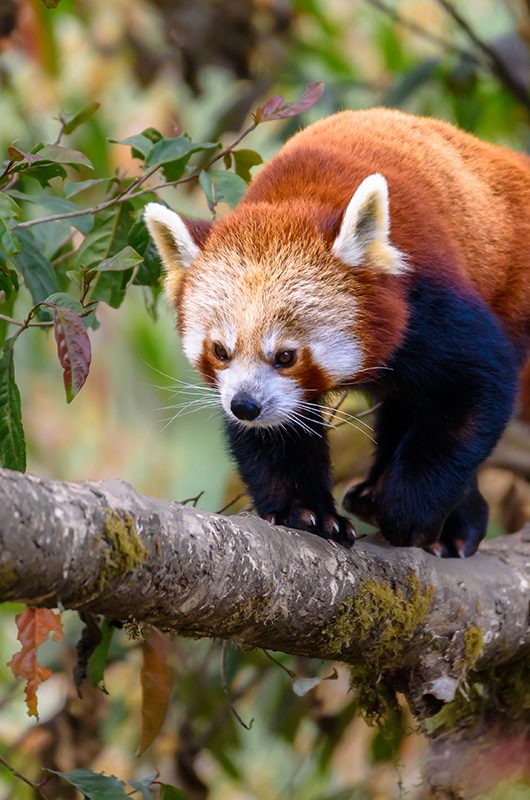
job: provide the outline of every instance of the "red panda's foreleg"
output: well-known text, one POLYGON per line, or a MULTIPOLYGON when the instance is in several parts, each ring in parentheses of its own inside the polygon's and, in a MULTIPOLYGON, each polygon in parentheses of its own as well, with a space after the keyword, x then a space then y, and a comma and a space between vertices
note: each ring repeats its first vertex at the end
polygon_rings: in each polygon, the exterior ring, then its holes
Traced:
POLYGON ((281 430, 257 428, 245 428, 231 422, 227 423, 227 433, 231 452, 237 463, 241 475, 247 486, 259 515, 281 525, 311 532, 345 544, 352 544, 355 537, 353 526, 349 520, 337 514, 331 491, 330 460, 324 426, 315 421, 310 423, 311 431, 304 431, 298 428, 281 430))
POLYGON ((375 462, 367 483, 352 490, 345 499, 346 508, 355 512, 368 504, 370 513, 387 539, 397 546, 421 545, 437 545, 442 555, 472 555, 486 531, 487 507, 476 486, 476 471, 495 445, 511 415, 517 383, 517 366, 523 354, 510 342, 495 316, 476 296, 438 284, 418 281, 410 296, 412 314, 404 344, 391 360, 391 369, 378 388, 385 396, 376 430, 378 445, 375 462))

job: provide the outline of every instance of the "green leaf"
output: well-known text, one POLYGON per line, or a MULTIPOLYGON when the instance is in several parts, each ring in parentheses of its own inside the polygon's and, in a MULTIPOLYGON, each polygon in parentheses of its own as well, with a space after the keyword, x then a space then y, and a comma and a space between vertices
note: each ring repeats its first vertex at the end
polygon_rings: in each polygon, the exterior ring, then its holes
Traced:
POLYGON ((59 145, 45 145, 36 152, 41 161, 49 161, 56 164, 64 164, 76 166, 84 166, 93 169, 92 163, 87 156, 80 152, 70 148, 66 148, 59 145))
POLYGON ((20 217, 21 211, 20 206, 16 203, 14 199, 7 194, 0 194, 0 217, 7 219, 12 219, 20 217))
POLYGON ((151 784, 158 778, 156 774, 142 780, 132 780, 128 781, 128 782, 132 788, 141 793, 142 800, 152 800, 155 791, 151 784))
POLYGON ((88 660, 88 669, 92 683, 95 688, 100 687, 103 682, 105 668, 107 664, 108 654, 111 642, 115 629, 114 625, 110 625, 108 620, 104 618, 100 626, 100 630, 102 637, 100 642, 88 660))
POLYGON ((239 176, 248 183, 252 180, 252 176, 250 170, 253 166, 256 166, 262 163, 262 157, 255 151, 248 149, 240 149, 232 153, 234 161, 234 169, 237 175, 239 176))
POLYGON ((63 377, 66 395, 67 403, 71 402, 83 386, 88 376, 91 360, 91 348, 90 341, 83 322, 75 312, 68 308, 56 306, 54 310, 54 329, 58 356, 63 369, 63 377))
POLYGON ((116 179, 113 178, 101 178, 97 179, 91 179, 79 182, 71 181, 65 181, 63 190, 65 197, 69 199, 84 191, 89 189, 97 185, 106 184, 116 179))
POLYGON ((154 287, 159 288, 162 272, 162 268, 160 259, 157 250, 148 233, 147 228, 141 217, 132 227, 129 234, 128 242, 142 257, 143 261, 139 266, 133 281, 137 285, 154 287))
POLYGON ((83 312, 83 307, 79 301, 67 293, 63 292, 58 292, 51 295, 44 300, 45 304, 55 305, 72 310, 78 315, 83 312))
POLYGON ((0 463, 3 467, 24 472, 26 467, 26 455, 25 440, 21 412, 20 394, 15 380, 14 361, 14 336, 5 342, 0 355, 0 463))
POLYGON ((90 296, 91 301, 104 302, 113 308, 119 308, 125 298, 126 291, 133 277, 133 269, 121 271, 106 271, 99 274, 96 282, 90 296))
POLYGON ((194 143, 188 136, 180 136, 172 138, 162 139, 153 146, 145 161, 146 168, 152 168, 156 166, 161 166, 166 179, 172 181, 177 180, 184 174, 186 165, 190 158, 195 153, 220 148, 220 143, 194 143))
POLYGON ((142 256, 138 254, 134 248, 129 245, 127 245, 116 254, 100 263, 96 268, 99 271, 121 271, 135 267, 138 264, 142 261, 142 256))
POLYGON ((62 778, 80 791, 87 800, 126 800, 127 796, 125 792, 125 784, 114 776, 108 776, 83 769, 78 769, 68 772, 60 772, 49 769, 47 771, 62 778))
MULTIPOLYGON (((67 199, 50 195, 43 194, 34 198, 34 202, 52 214, 60 214, 80 211, 80 207, 67 199)), ((85 214, 66 220, 60 220, 57 222, 65 222, 70 226, 77 228, 80 232, 86 235, 91 231, 94 226, 94 216, 89 214, 85 214)), ((50 221, 50 225, 55 224, 50 221)))
MULTIPOLYGON (((63 129, 65 134, 70 134, 78 127, 85 122, 99 110, 100 106, 100 102, 92 102, 72 115, 63 115, 61 119, 66 122, 63 129)), ((52 0, 53 3, 56 0, 52 0)))
POLYGON ((188 800, 186 795, 179 789, 170 785, 165 784, 161 784, 160 800, 188 800))
POLYGON ((75 263, 76 267, 90 268, 95 267, 103 261, 109 258, 126 246, 129 232, 133 222, 131 208, 128 203, 121 203, 97 215, 94 227, 90 234, 86 237, 76 254, 75 263))
POLYGON ((213 170, 209 174, 215 185, 215 196, 217 201, 225 201, 230 207, 234 207, 239 201, 247 189, 247 185, 241 177, 231 172, 213 170))
POLYGON ((153 148, 153 142, 148 138, 142 134, 136 134, 128 137, 116 143, 130 146, 133 158, 138 158, 142 160, 145 160, 153 148))
POLYGON ((46 162, 40 162, 33 164, 23 170, 23 174, 38 181, 42 188, 48 187, 51 180, 57 177, 65 178, 67 176, 67 172, 61 164, 46 162))
POLYGON ((18 238, 21 248, 20 252, 13 256, 13 260, 17 268, 22 275, 25 283, 31 294, 34 303, 40 302, 53 293, 59 290, 58 280, 52 265, 39 248, 31 231, 26 229, 18 230, 18 238))

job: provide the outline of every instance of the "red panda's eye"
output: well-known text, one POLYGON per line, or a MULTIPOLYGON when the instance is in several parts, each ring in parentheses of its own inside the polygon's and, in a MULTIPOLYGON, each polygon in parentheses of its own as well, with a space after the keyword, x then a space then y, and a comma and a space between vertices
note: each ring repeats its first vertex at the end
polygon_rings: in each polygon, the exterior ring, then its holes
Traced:
POLYGON ((280 351, 275 354, 274 363, 274 367, 289 367, 293 365, 296 360, 296 350, 286 350, 284 351, 280 351))
POLYGON ((226 349, 221 343, 215 342, 213 345, 213 352, 217 359, 221 361, 228 361, 229 357, 228 353, 226 349))

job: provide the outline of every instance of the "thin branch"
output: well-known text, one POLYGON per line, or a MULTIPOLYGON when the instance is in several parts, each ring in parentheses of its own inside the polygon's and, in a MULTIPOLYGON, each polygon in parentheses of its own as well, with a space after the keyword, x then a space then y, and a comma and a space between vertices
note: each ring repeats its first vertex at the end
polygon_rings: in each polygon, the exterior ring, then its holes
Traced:
POLYGON ((0 314, 0 319, 6 323, 15 325, 23 329, 30 327, 50 327, 54 322, 31 322, 29 323, 16 320, 4 314, 0 314))
POLYGON ((470 40, 484 55, 488 60, 490 68, 504 86, 526 109, 530 111, 530 96, 526 88, 512 73, 504 61, 494 49, 481 39, 469 23, 452 4, 449 0, 435 0, 457 24, 470 40))
POLYGON ((242 492, 235 496, 235 497, 219 510, 215 513, 222 514, 224 513, 237 502, 244 497, 247 496, 247 492, 242 492))
POLYGON ((430 43, 442 48, 443 51, 450 52, 464 57, 479 63, 479 59, 471 52, 432 32, 410 19, 402 15, 393 7, 389 5, 382 0, 366 0, 370 5, 385 14, 397 24, 422 38, 430 43))
POLYGON ((126 190, 114 197, 101 202, 94 207, 56 214, 45 217, 41 217, 17 223, 12 229, 23 229, 45 223, 61 220, 72 219, 85 215, 94 215, 116 204, 134 200, 146 194, 155 193, 167 187, 181 185, 197 179, 202 171, 206 170, 231 151, 250 133, 257 127, 257 123, 253 123, 244 130, 230 145, 223 149, 212 159, 206 165, 203 169, 199 169, 185 177, 136 191, 136 189, 157 171, 162 165, 157 166, 141 177, 136 179, 128 186, 126 190))
POLYGON ((48 800, 48 798, 43 794, 41 790, 40 785, 33 782, 21 773, 0 755, 0 763, 17 778, 33 789, 43 800, 48 800))

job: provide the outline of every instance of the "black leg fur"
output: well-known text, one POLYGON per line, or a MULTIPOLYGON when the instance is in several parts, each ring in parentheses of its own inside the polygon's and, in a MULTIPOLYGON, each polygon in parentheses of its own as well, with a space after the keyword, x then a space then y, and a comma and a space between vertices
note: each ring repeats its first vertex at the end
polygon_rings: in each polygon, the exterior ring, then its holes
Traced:
POLYGON ((254 428, 244 428, 230 421, 227 425, 227 434, 231 452, 237 463, 241 476, 247 485, 259 515, 281 525, 311 532, 345 544, 352 544, 354 540, 353 526, 347 519, 337 514, 331 491, 330 464, 328 447, 324 427, 316 421, 307 424, 313 429, 311 433, 294 428, 282 431, 254 428))
POLYGON ((443 555, 472 555, 484 535, 487 518, 487 507, 476 486, 475 477, 477 469, 496 443, 511 415, 516 390, 517 362, 515 349, 506 337, 494 315, 474 295, 462 296, 442 286, 422 281, 411 294, 412 315, 406 340, 391 362, 392 372, 376 387, 385 397, 376 428, 378 443, 374 464, 366 481, 351 490, 345 497, 345 507, 362 518, 377 522, 386 539, 398 546, 440 544, 443 555))

